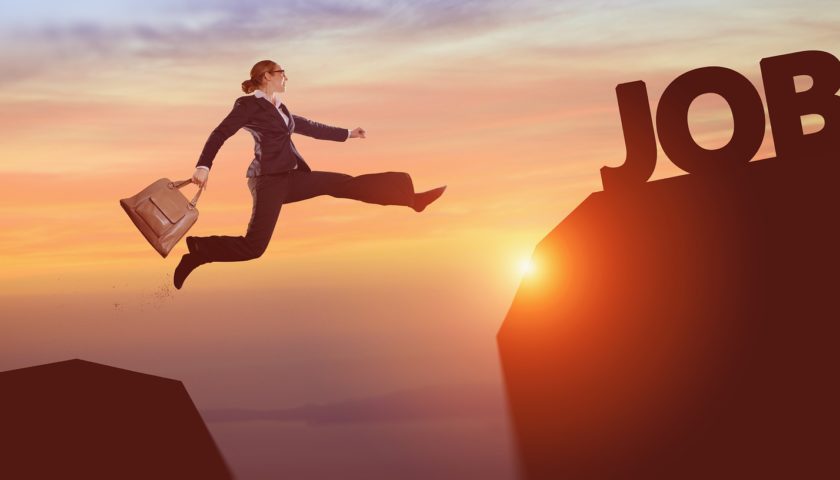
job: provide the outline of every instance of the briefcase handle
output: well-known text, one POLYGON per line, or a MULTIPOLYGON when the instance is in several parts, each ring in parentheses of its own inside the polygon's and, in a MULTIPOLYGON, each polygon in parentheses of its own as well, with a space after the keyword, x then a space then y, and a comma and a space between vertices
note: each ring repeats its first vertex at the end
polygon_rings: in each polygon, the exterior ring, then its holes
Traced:
MULTIPOLYGON (((179 189, 187 184, 192 183, 192 179, 188 179, 178 182, 170 182, 168 186, 171 188, 175 188, 179 189)), ((189 203, 191 208, 195 208, 198 200, 201 194, 204 189, 204 186, 201 186, 193 198, 189 203)))

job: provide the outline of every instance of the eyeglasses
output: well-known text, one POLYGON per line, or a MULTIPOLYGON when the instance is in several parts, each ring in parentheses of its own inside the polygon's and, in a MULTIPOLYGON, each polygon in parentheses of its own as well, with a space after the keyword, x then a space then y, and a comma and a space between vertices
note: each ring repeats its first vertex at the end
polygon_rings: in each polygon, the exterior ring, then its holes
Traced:
POLYGON ((276 70, 269 72, 272 73, 279 73, 277 72, 284 74, 285 74, 285 70, 281 69, 280 70, 276 70))

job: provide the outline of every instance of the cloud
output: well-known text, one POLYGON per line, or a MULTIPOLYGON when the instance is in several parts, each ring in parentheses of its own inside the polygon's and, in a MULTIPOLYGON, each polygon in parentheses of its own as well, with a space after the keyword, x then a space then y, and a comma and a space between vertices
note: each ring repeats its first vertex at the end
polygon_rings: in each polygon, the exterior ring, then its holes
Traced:
POLYGON ((305 422, 311 425, 350 423, 370 423, 457 418, 496 417, 504 414, 501 386, 486 384, 475 384, 473 385, 440 385, 400 391, 387 394, 324 404, 309 404, 287 409, 265 410, 233 409, 218 409, 201 411, 206 422, 234 422, 267 420, 285 422, 305 422))
POLYGON ((262 49, 279 43, 296 44, 326 39, 338 45, 349 42, 355 46, 366 45, 406 44, 420 40, 443 42, 449 39, 486 33, 530 19, 545 17, 546 4, 541 2, 465 1, 375 2, 297 1, 272 4, 261 1, 246 0, 241 2, 208 2, 190 1, 158 6, 154 17, 147 12, 136 20, 130 17, 96 16, 66 20, 46 17, 43 21, 6 25, 0 35, 6 45, 0 65, 18 72, 22 70, 16 63, 31 56, 16 56, 14 46, 37 54, 43 60, 65 63, 91 57, 103 58, 124 55, 140 58, 179 58, 213 53, 214 58, 262 49))
POLYGON ((406 36, 436 37, 443 33, 474 33, 493 29, 537 15, 538 11, 526 9, 527 14, 511 7, 508 2, 442 1, 408 2, 373 2, 348 4, 340 2, 321 1, 268 4, 264 2, 245 1, 219 3, 185 2, 160 10, 160 21, 137 21, 106 19, 74 20, 67 22, 50 20, 40 24, 19 26, 11 25, 5 36, 10 40, 30 42, 74 42, 99 50, 117 49, 131 41, 145 42, 149 52, 175 42, 187 44, 193 47, 210 44, 216 47, 228 42, 239 45, 254 41, 266 42, 303 35, 353 36, 361 39, 373 32, 375 39, 406 40, 406 36))

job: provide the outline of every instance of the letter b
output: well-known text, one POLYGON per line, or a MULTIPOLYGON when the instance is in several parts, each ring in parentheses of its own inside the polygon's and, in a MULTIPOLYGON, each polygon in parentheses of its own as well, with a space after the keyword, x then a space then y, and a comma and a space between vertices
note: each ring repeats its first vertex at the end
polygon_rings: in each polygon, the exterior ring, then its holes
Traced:
POLYGON ((769 115, 776 150, 777 158, 795 158, 804 160, 816 157, 838 156, 838 146, 840 146, 840 98, 836 94, 840 88, 840 61, 829 53, 821 51, 804 51, 789 54, 765 58, 760 62, 769 115), (805 135, 802 128, 801 115, 818 114, 823 118, 824 126, 820 131, 805 135), (807 75, 813 79, 813 86, 808 90, 797 93, 795 87, 794 76, 807 75))

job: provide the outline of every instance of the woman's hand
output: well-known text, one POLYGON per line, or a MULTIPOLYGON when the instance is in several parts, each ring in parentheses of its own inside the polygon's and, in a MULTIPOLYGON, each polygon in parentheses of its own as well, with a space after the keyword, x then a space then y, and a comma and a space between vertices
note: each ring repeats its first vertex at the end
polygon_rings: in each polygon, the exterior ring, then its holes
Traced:
POLYGON ((360 127, 357 127, 351 131, 350 138, 366 138, 366 133, 364 129, 360 127))
POLYGON ((196 168, 196 169, 191 179, 192 183, 198 184, 197 185, 202 188, 205 188, 207 184, 209 175, 209 170, 202 168, 196 168))

